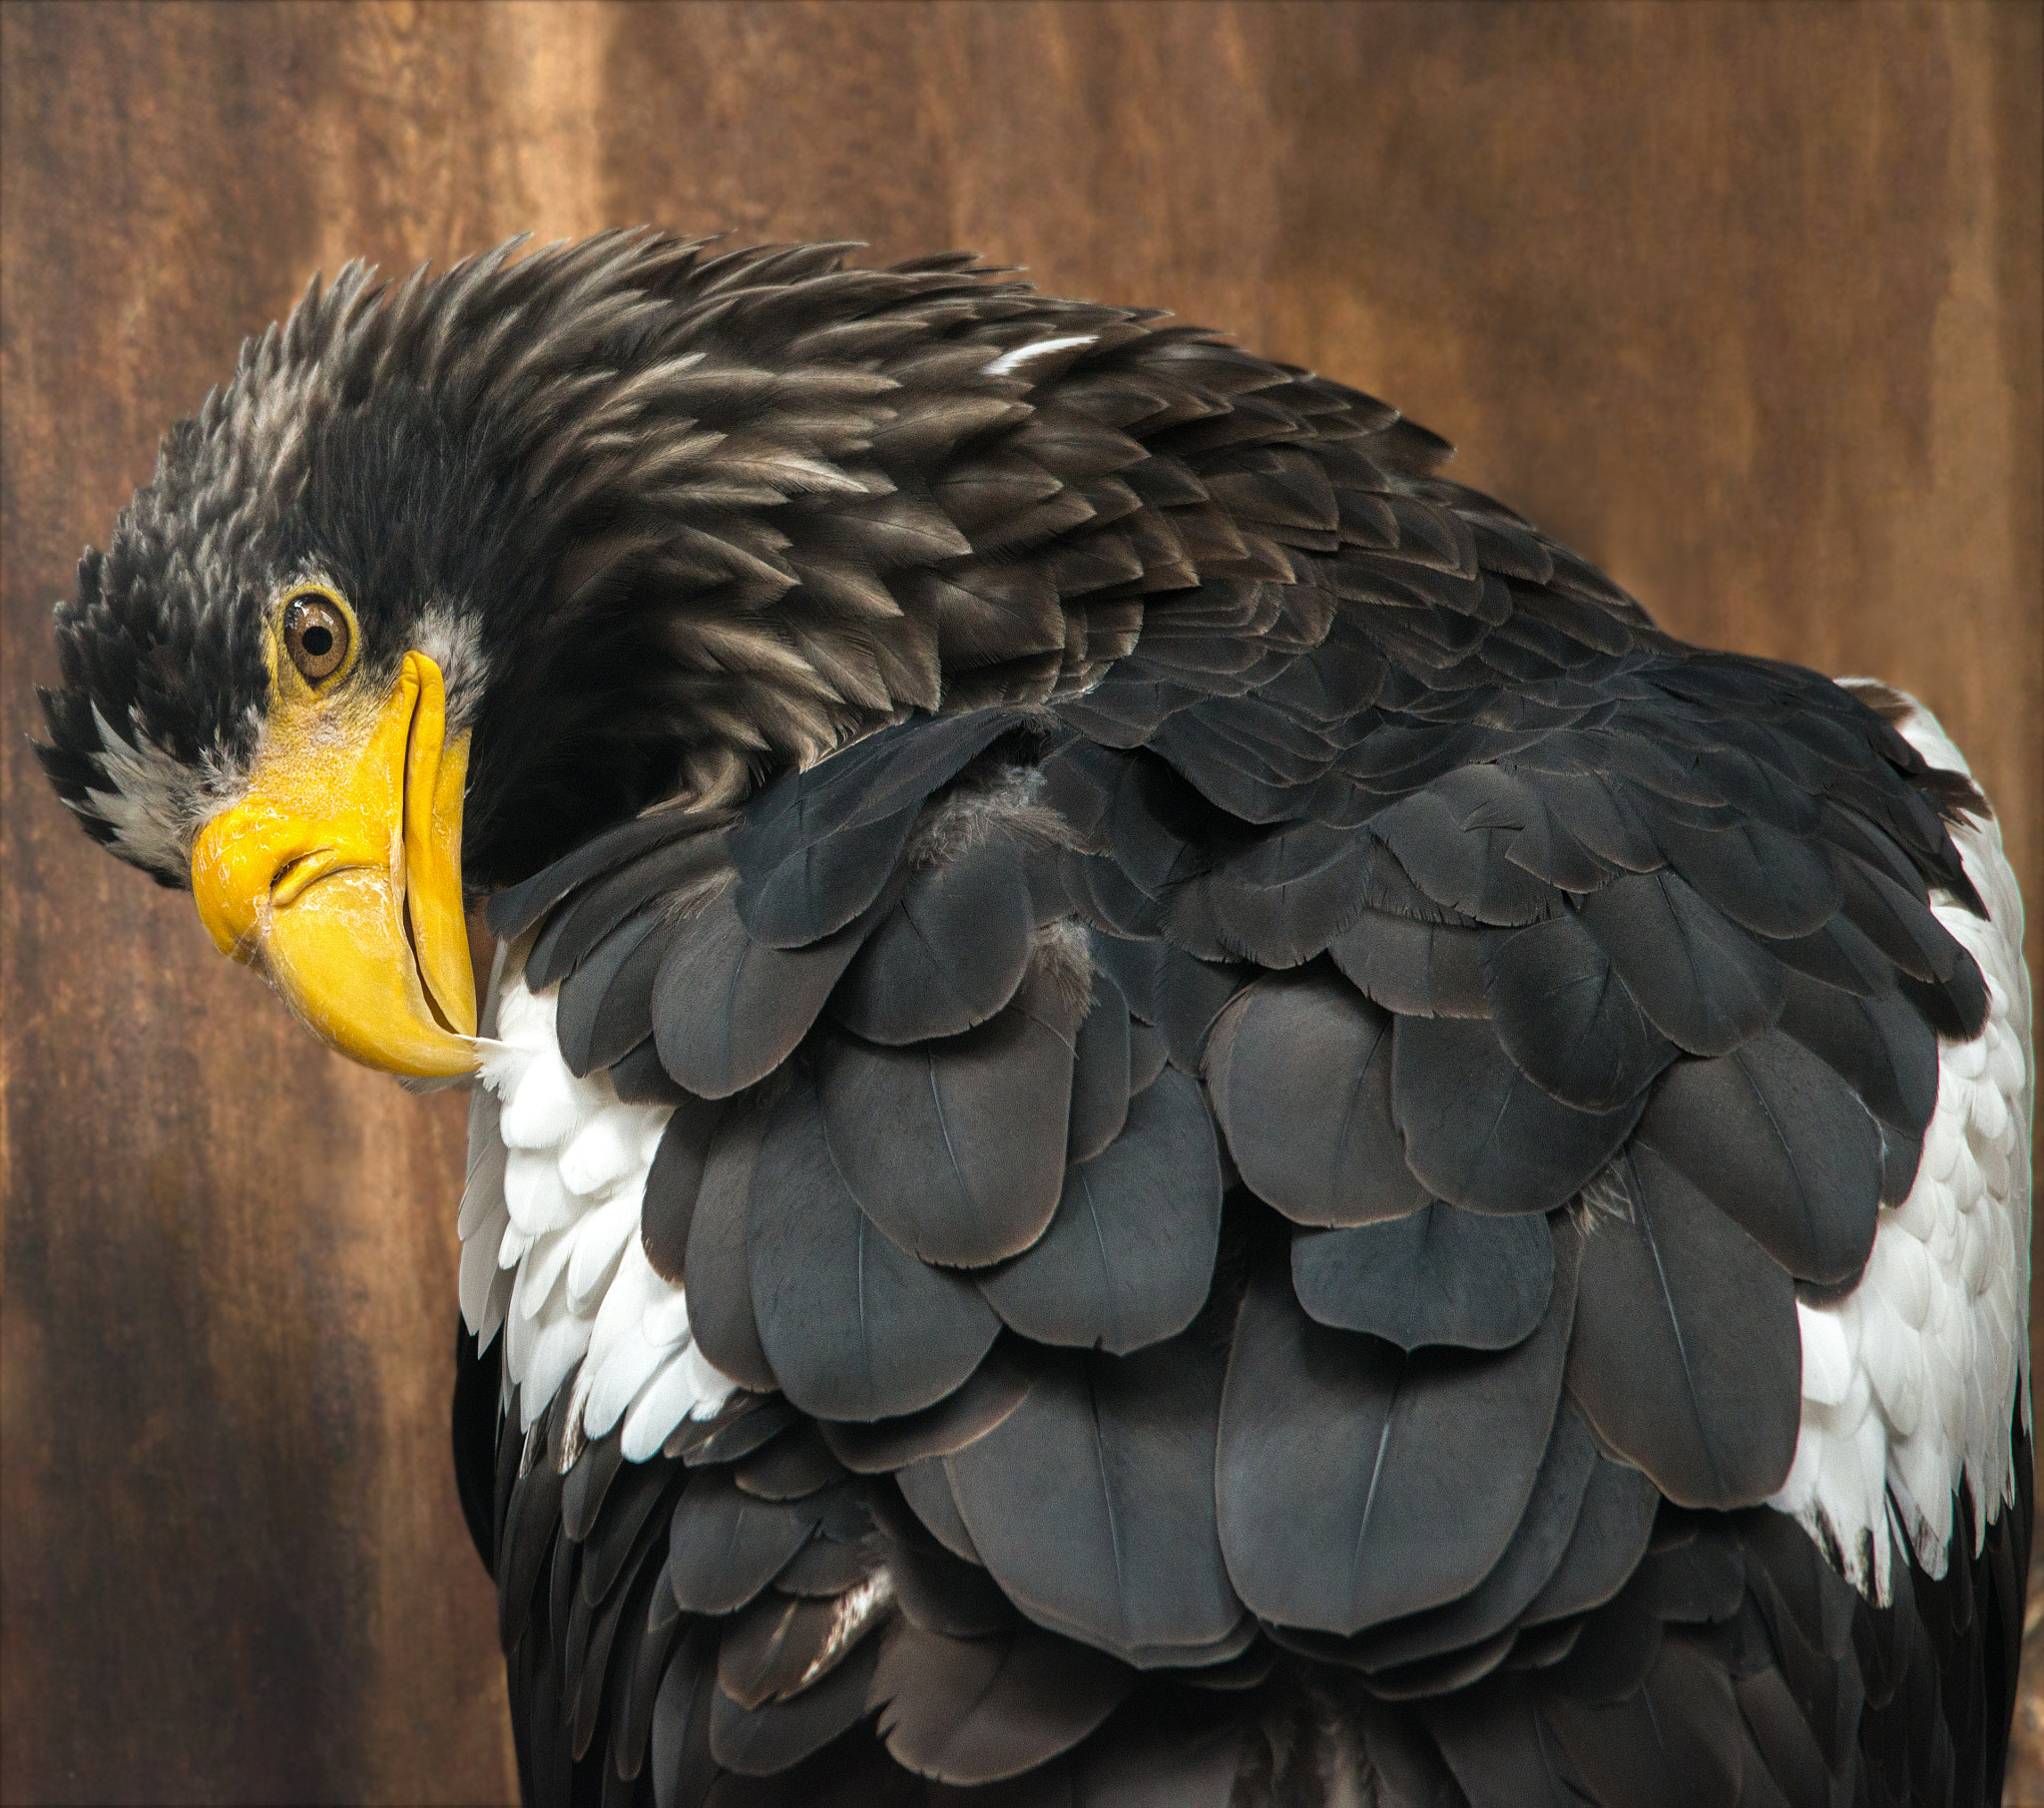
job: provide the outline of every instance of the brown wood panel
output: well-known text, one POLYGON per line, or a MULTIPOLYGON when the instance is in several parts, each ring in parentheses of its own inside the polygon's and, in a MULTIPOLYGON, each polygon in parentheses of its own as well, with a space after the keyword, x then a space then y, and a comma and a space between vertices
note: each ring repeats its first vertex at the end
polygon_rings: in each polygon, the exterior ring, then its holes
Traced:
POLYGON ((311 268, 361 252, 390 266, 636 220, 756 237, 862 236, 883 256, 966 243, 1070 293, 1158 303, 1384 394, 1468 448, 1458 468, 1602 561, 1679 633, 1906 684, 1943 713, 1998 802, 2031 899, 2044 901, 2044 531, 2039 515, 2040 10, 2035 7, 1480 6, 4 6, 3 467, 5 915, 0 915, 5 1220, 0 1252, 0 1794, 8 1800, 502 1800, 512 1795, 488 1587, 464 1542, 444 1452, 460 1134, 458 1101, 411 1099, 309 1046, 252 980, 214 955, 188 906, 96 853, 53 805, 24 749, 32 680, 53 675, 45 609, 151 462, 156 434, 230 367, 237 340, 285 308, 311 268))

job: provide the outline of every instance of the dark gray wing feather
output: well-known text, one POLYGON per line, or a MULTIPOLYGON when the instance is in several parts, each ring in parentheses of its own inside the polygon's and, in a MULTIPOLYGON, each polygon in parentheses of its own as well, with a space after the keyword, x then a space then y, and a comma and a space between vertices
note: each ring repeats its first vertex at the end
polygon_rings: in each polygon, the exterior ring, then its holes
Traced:
POLYGON ((953 1036, 989 1019, 1013 998, 1028 965, 1033 914, 1020 849, 1004 835, 967 849, 955 860, 912 876, 861 948, 830 998, 830 1015, 866 1041, 894 1046, 953 1036))
POLYGON ((1489 1350, 1509 1348, 1534 1332, 1545 1314, 1554 1279, 1553 1240, 1546 1220, 1536 1215, 1497 1216, 1473 1213, 1434 1200, 1405 1217, 1349 1228, 1298 1231, 1291 1240, 1291 1281, 1301 1307, 1320 1324, 1370 1334, 1407 1351, 1434 1344, 1489 1350))
POLYGON ((1647 1472, 1664 1494, 1687 1505, 1728 1507, 1767 1498, 1787 1476, 1799 1425, 1799 1389, 1783 1386, 1784 1375, 1800 1376, 1800 1355, 1792 1277, 1659 1154, 1641 1145, 1623 1162, 1625 1212, 1596 1215, 1586 1242, 1569 1387, 1606 1440, 1647 1472))
POLYGON ((1126 1126, 1099 1155, 1068 1167, 1058 1209, 1041 1237, 1024 1253, 979 1280, 980 1290, 1010 1327, 1038 1343, 1098 1348, 1124 1355, 1173 1336, 1189 1324, 1208 1298, 1221 1225, 1222 1185, 1214 1124, 1196 1081, 1172 1072, 1129 1103, 1126 1126))
POLYGON ((1829 1065, 1786 1035, 1770 1031, 1722 1058, 1679 1062, 1671 1069, 1638 1127, 1638 1143, 1665 1158, 1797 1279, 1832 1285, 1858 1275, 1872 1244, 1881 1180, 1880 1130, 1866 1104, 1829 1065))
POLYGON ((1257 1193, 1297 1222, 1324 1225, 1356 1225, 1405 1215, 1426 1203, 1428 1189, 1409 1164, 1392 1114, 1392 1019, 1333 976, 1315 969, 1294 975, 1270 975, 1241 995, 1224 1017, 1209 1049, 1208 1091, 1238 1166, 1257 1193))
POLYGON ((941 1400, 971 1376, 999 1330, 999 1321, 969 1281, 921 1262, 893 1242, 860 1206, 832 1158, 814 1086, 797 1082, 774 1110, 753 1170, 750 1244, 752 1296, 763 1348, 774 1375, 793 1404, 820 1418, 870 1420, 913 1412, 941 1400))
POLYGON ((1224 1365, 1218 1354, 1194 1339, 1179 1339, 1128 1358, 1075 1356, 1048 1368, 1021 1406, 989 1434, 943 1461, 974 1545, 1005 1591, 1034 1619, 1140 1663, 1162 1663, 1228 1637, 1244 1616, 1221 1555, 1212 1482, 1224 1365))
POLYGON ((1476 1019, 1398 1018, 1392 1039, 1391 1106, 1411 1172, 1437 1197, 1473 1210, 1544 1212, 1563 1204, 1586 1185, 1622 1147, 1637 1122, 1645 1100, 1637 1094, 1610 1111, 1577 1110, 1545 1091, 1510 1059, 1490 1023, 1476 1019))
POLYGON ((881 1706, 879 1730, 898 1761, 920 1773, 960 1785, 995 1782, 1041 1765, 1086 1737, 1114 1710, 1136 1680, 1125 1667, 1022 1623, 976 1638, 952 1637, 902 1621, 885 1636, 871 1683, 871 1698, 881 1706))
POLYGON ((1232 1579, 1252 1608, 1268 1620, 1344 1634, 1466 1594, 1498 1563, 1530 1499, 1554 1422, 1576 1293, 1572 1250, 1537 1335, 1502 1355, 1434 1349, 1409 1354, 1373 1339, 1316 1325, 1297 1307, 1284 1267, 1268 1261, 1253 1279, 1236 1333, 1222 1415, 1219 1481, 1222 1538, 1232 1579), (1438 1537, 1440 1502, 1457 1501, 1456 1537, 1438 1537))
POLYGON ((967 1034, 895 1049, 834 1037, 818 1050, 822 1118, 837 1167, 869 1218, 904 1249, 931 1262, 980 1266, 1026 1248, 1042 1234, 1057 1205, 1063 1172, 1077 1014, 1054 985, 1033 982, 992 1020, 967 1034))

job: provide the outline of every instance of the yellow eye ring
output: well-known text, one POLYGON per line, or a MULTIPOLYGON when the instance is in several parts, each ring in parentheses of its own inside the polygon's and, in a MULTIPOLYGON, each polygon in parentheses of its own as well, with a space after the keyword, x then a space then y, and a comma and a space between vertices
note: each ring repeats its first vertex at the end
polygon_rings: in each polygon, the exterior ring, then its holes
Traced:
POLYGON ((352 613, 338 593, 319 585, 302 585, 286 594, 278 633, 283 653, 297 673, 315 690, 352 665, 359 637, 352 613))

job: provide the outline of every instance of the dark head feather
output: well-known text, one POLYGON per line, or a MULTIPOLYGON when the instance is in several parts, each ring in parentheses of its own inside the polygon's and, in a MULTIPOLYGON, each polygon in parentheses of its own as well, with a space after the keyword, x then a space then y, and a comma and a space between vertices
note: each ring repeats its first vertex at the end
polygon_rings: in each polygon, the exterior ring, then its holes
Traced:
POLYGON ((479 886, 519 879, 605 823, 676 795, 714 802, 906 711, 1046 700, 1083 689, 1136 645, 1148 596, 1230 581, 1257 633, 1311 640, 1331 601, 1302 580, 1301 560, 1374 531, 1337 518, 1325 471, 1420 487, 1447 447, 1379 403, 1141 311, 1056 300, 952 252, 876 270, 844 267, 840 243, 728 251, 638 229, 514 257, 515 242, 435 276, 422 269, 390 287, 356 263, 245 348, 235 379, 165 438, 155 479, 121 516, 109 551, 81 563, 78 598, 56 610, 65 684, 47 696, 50 776, 91 832, 170 883, 184 883, 191 836, 241 786, 263 730, 266 613, 283 587, 309 577, 335 585, 357 610, 369 675, 420 647, 442 663, 455 724, 474 727, 465 857, 479 886))

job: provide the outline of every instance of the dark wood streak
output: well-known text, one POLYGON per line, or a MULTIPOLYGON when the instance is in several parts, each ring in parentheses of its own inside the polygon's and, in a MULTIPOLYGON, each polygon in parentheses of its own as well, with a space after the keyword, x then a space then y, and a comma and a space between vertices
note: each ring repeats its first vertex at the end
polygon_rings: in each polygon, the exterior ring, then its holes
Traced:
POLYGON ((413 1101, 309 1045, 252 979, 216 958, 186 903, 102 857, 61 815, 24 750, 32 680, 54 677, 46 607, 151 463, 155 436, 230 368, 238 338, 285 309, 311 267, 361 252, 397 270, 533 228, 543 239, 637 220, 771 238, 866 235, 882 257, 961 243, 1031 267, 1053 291, 1160 304, 1386 395, 1469 449, 1456 466, 1604 564, 1680 634, 1884 678, 1924 695, 1972 755, 2044 925, 2044 536, 2039 517, 2039 12, 2035 8, 1820 11, 1727 6, 758 8, 16 6, 0 12, 4 35, 5 951, 4 1623, 0 1623, 0 1794, 11 1800, 495 1800, 513 1795, 489 1591, 463 1537, 445 1447, 461 1127, 458 1100, 413 1101))

